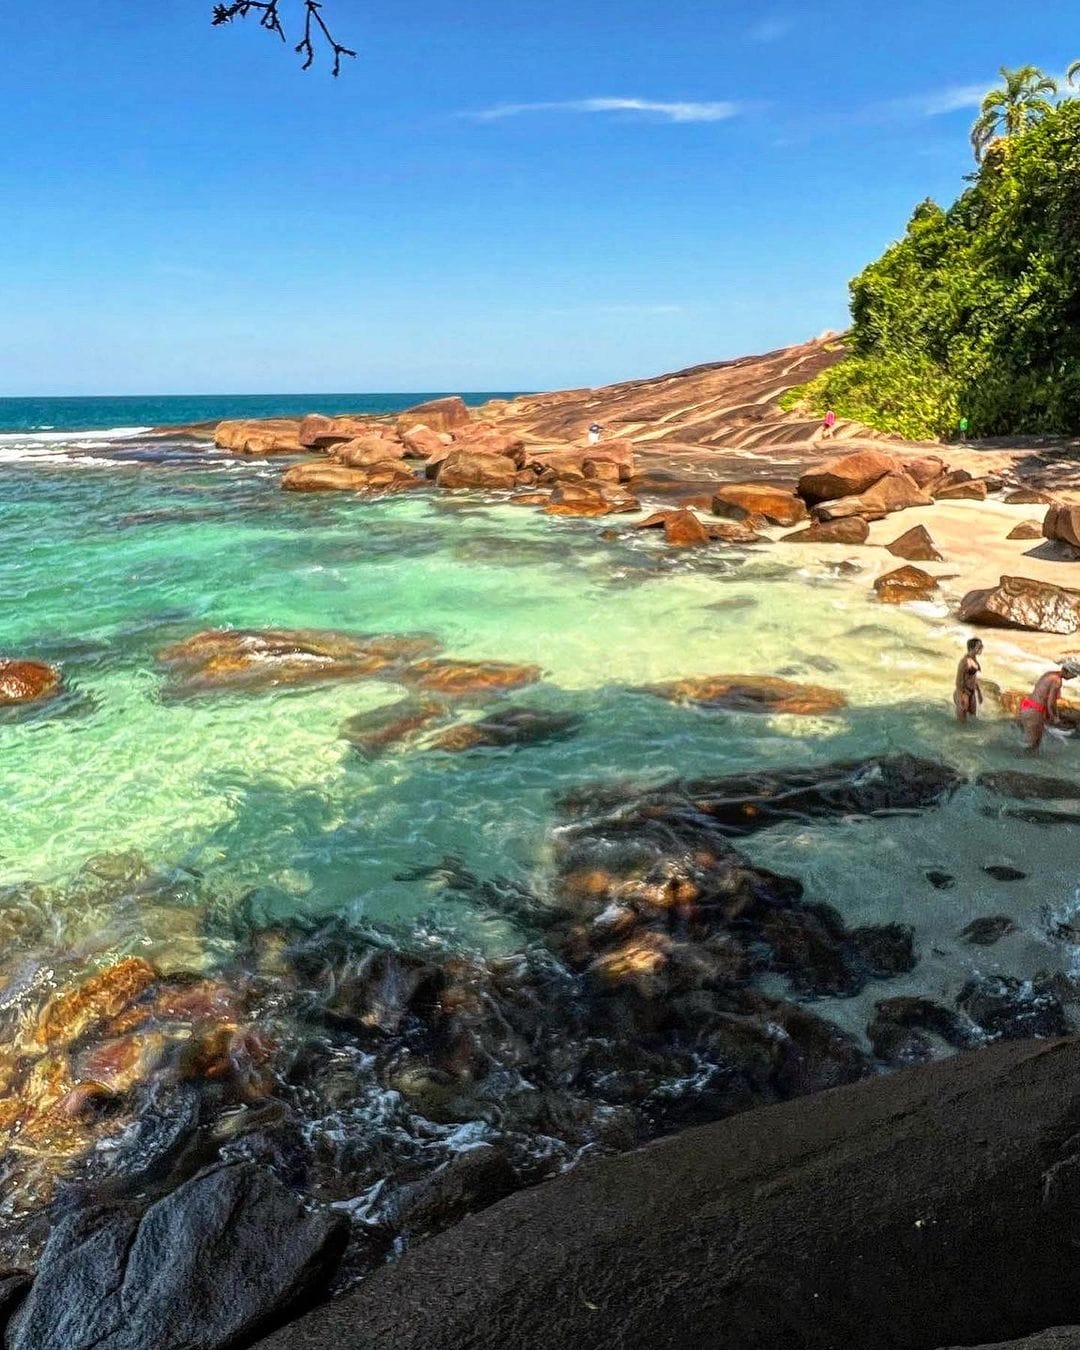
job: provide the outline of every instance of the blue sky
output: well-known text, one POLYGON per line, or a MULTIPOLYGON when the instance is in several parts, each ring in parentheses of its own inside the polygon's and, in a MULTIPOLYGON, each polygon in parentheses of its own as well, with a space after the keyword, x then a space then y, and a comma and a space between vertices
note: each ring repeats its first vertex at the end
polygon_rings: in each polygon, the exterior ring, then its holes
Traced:
POLYGON ((211 30, 208 0, 67 0, 61 6, 6 5, 0 57, 0 312, 0 394, 498 389, 594 384, 769 348, 845 324, 847 279, 897 235, 920 198, 952 199, 972 165, 966 139, 977 96, 1002 64, 1037 63, 1058 72, 1080 54, 1080 23, 1072 3, 926 0, 884 7, 861 0, 810 0, 778 6, 710 0, 326 0, 326 15, 360 54, 334 82, 321 63, 304 75, 292 53, 251 24, 211 30))

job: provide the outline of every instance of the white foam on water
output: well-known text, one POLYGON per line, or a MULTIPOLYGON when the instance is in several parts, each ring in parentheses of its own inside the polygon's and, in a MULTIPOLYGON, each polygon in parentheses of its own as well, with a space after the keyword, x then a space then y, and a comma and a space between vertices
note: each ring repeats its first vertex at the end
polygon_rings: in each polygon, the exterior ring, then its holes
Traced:
POLYGON ((8 445, 31 444, 76 445, 97 443, 106 444, 116 440, 123 440, 147 434, 154 429, 148 426, 131 426, 87 430, 57 431, 53 428, 43 428, 33 431, 0 433, 0 446, 8 445))

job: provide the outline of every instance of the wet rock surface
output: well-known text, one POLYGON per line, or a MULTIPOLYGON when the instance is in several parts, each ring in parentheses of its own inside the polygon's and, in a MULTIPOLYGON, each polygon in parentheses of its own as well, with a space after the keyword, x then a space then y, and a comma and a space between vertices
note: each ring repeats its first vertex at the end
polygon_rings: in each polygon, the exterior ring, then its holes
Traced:
POLYGON ((865 543, 869 536, 869 527, 865 518, 859 514, 828 521, 819 521, 803 529, 783 536, 782 542, 805 544, 816 544, 820 543, 857 545, 865 543))
POLYGON ((715 675, 688 678, 649 686, 646 691, 670 702, 689 704, 704 708, 725 711, 751 713, 780 713, 807 715, 834 712, 846 706, 846 698, 841 692, 821 686, 801 684, 777 676, 715 675))
POLYGON ((22 659, 0 658, 0 707, 42 702, 59 694, 61 685, 61 673, 57 668, 43 662, 22 659))
POLYGON ((880 602, 888 604, 896 604, 932 598, 939 588, 935 579, 923 570, 909 564, 877 578, 874 583, 874 589, 880 602))

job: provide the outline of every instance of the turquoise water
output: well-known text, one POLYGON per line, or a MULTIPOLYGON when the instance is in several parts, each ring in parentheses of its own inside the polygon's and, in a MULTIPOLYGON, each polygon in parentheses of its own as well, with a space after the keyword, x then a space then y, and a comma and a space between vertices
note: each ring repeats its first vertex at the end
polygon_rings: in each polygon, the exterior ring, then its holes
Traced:
MULTIPOLYGON (((411 875, 452 855, 479 876, 532 884, 549 857, 556 793, 596 778, 707 774, 907 749, 969 769, 1017 766, 1011 729, 1003 721, 961 732, 949 718, 948 693, 961 634, 944 611, 884 608, 867 599, 868 587, 820 568, 799 568, 775 551, 672 553, 643 535, 604 539, 597 521, 556 521, 483 497, 420 494, 376 502, 280 493, 277 469, 203 454, 150 466, 112 462, 101 452, 92 461, 0 464, 0 652, 59 662, 68 691, 61 702, 0 721, 1 886, 65 882, 92 856, 136 850, 151 868, 197 876, 204 903, 241 910, 256 923, 299 913, 403 924, 436 923, 469 944, 501 950, 521 940, 511 926, 411 875), (402 698, 401 687, 373 681, 169 701, 154 654, 171 641, 217 626, 325 628, 357 633, 435 633, 451 656, 537 663, 544 681, 509 701, 576 713, 584 722, 576 738, 525 749, 446 755, 418 741, 371 762, 338 734, 346 717, 402 698), (828 717, 723 716, 672 706, 639 690, 648 681, 727 671, 777 674, 845 689, 852 706, 828 717)), ((915 819, 786 827, 759 834, 746 847, 755 858, 800 878, 854 922, 897 918, 916 927, 923 960, 902 985, 951 995, 970 969, 1004 969, 1023 976, 1072 963, 1051 918, 1072 913, 1080 864, 1080 830, 1005 821, 1002 801, 971 788, 946 807, 915 819), (1014 913, 1020 929, 990 950, 967 947, 957 933, 973 916, 1014 913), (981 870, 998 861, 1023 869, 1028 877, 1005 888, 981 870), (946 894, 927 887, 926 869, 950 870, 959 884, 946 894)), ((147 945, 143 919, 80 910, 75 902, 52 913, 54 939, 111 954, 147 945)), ((1071 747, 1053 745, 1045 771, 1076 776, 1071 747)), ((169 957, 169 924, 154 937, 156 955, 169 957)), ((854 1005, 835 1014, 856 1024, 865 1012, 854 1005)))

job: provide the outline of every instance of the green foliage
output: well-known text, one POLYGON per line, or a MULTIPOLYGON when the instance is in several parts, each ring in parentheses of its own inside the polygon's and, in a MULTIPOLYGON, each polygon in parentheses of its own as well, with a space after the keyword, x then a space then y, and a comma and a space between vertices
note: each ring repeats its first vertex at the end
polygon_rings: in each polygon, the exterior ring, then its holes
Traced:
POLYGON ((990 145, 971 187, 946 211, 928 201, 917 206, 904 237, 851 282, 851 357, 788 398, 818 413, 832 406, 838 414, 911 437, 948 436, 966 414, 974 435, 1080 432, 1080 100, 1065 100, 1027 129, 990 145))
POLYGON ((988 92, 982 102, 979 116, 972 130, 971 137, 976 159, 981 161, 987 149, 997 138, 1016 136, 1052 113, 1055 108, 1049 97, 1058 94, 1058 82, 1031 64, 1012 70, 1001 66, 1000 73, 1004 82, 1002 87, 988 92))

